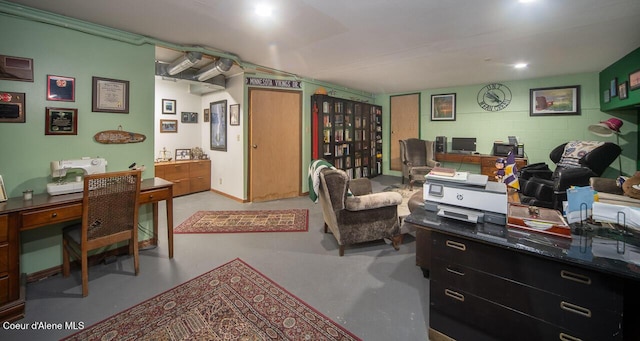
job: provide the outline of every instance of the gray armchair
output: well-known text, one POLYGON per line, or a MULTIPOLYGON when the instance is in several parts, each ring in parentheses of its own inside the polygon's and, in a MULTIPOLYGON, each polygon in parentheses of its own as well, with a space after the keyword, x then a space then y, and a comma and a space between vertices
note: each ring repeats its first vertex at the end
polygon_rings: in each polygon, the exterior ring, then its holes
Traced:
POLYGON ((372 187, 369 179, 365 178, 350 180, 343 170, 326 168, 320 172, 320 183, 318 195, 323 210, 324 226, 325 234, 330 230, 339 244, 339 255, 343 257, 345 246, 348 245, 387 238, 392 240, 393 247, 398 251, 401 240, 397 207, 402 201, 402 196, 395 192, 388 192, 372 193, 372 187), (349 189, 352 193, 351 197, 347 194, 349 189))
POLYGON ((404 140, 400 140, 400 154, 402 166, 402 183, 404 184, 405 178, 408 179, 410 189, 412 189, 414 183, 417 181, 423 182, 425 175, 431 171, 435 167, 439 167, 440 163, 435 160, 435 145, 434 141, 421 140, 414 138, 404 140))

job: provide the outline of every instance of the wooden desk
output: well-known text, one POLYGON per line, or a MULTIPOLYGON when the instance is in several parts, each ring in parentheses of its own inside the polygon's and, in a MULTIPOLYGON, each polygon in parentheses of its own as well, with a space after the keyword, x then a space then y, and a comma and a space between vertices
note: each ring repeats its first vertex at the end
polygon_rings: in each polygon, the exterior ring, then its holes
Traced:
MULTIPOLYGON (((23 317, 25 305, 24 290, 21 286, 20 271, 20 232, 59 223, 81 219, 83 193, 77 193, 54 196, 45 193, 33 196, 32 200, 24 201, 22 197, 10 198, 6 202, 0 203, 0 321, 14 321, 23 317)), ((153 222, 154 234, 152 242, 157 244, 158 222, 158 202, 166 200, 167 231, 169 258, 173 258, 173 183, 157 177, 150 179, 144 179, 141 185, 140 204, 153 204, 153 222)))
MULTIPOLYGON (((481 154, 444 153, 436 153, 435 157, 436 161, 445 162, 460 163, 475 164, 480 165, 480 173, 489 176, 489 181, 495 181, 495 172, 496 170, 495 165, 497 158, 502 158, 506 159, 507 158, 493 155, 481 154)), ((527 165, 529 159, 525 158, 515 158, 516 162, 516 167, 519 169, 527 165)))

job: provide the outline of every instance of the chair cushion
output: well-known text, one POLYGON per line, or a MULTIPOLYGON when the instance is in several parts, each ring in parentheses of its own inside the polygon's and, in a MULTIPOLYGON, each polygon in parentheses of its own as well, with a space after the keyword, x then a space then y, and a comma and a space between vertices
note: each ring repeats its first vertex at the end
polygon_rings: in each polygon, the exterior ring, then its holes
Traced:
POLYGON ((389 206, 398 205, 402 204, 402 195, 396 192, 379 192, 367 195, 348 197, 345 201, 345 206, 346 210, 353 211, 357 211, 366 210, 389 206))

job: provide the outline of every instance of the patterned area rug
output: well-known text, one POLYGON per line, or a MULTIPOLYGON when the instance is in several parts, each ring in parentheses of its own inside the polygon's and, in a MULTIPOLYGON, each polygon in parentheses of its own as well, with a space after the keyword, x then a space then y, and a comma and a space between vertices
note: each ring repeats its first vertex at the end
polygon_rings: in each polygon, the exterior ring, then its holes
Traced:
POLYGON ((396 192, 401 194, 403 198, 402 204, 398 205, 398 215, 402 218, 407 216, 411 213, 408 208, 408 202, 412 195, 418 191, 423 191, 423 187, 420 185, 413 186, 413 190, 409 190, 408 186, 404 187, 396 185, 392 185, 382 190, 385 191, 391 191, 396 192))
POLYGON ((174 233, 232 233, 255 232, 303 232, 308 231, 308 209, 290 209, 288 210, 271 210, 249 211, 198 211, 185 221, 178 226, 174 228, 174 233))
POLYGON ((111 317, 67 338, 66 340, 333 340, 359 340, 357 337, 308 305, 239 259, 236 259, 228 263, 168 291, 111 317))

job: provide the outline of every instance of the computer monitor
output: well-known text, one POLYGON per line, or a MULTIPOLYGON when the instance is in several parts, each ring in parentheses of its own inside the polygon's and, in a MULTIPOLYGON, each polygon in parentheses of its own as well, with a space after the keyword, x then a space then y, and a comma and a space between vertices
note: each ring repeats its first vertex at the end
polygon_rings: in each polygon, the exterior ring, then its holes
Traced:
POLYGON ((476 151, 476 138, 470 138, 452 137, 452 152, 457 153, 471 153, 476 151))

